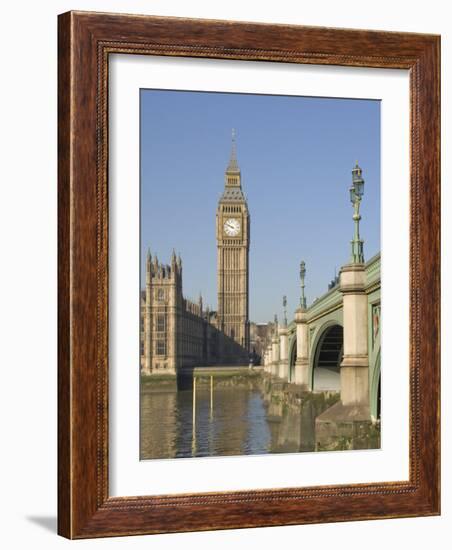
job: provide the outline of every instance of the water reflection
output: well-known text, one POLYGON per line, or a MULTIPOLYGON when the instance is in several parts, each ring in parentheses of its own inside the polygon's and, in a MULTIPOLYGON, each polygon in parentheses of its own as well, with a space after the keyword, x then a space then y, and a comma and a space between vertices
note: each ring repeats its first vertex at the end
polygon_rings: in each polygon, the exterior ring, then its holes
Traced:
MULTIPOLYGON (((142 385, 141 398, 141 459, 225 456, 310 451, 316 450, 315 418, 339 400, 338 392, 303 393, 284 383, 276 383, 271 380, 258 376, 251 379, 233 378, 215 380, 208 377, 197 379, 195 386, 177 390, 161 384, 157 381, 142 385)), ((368 448, 379 448, 379 440, 374 439, 368 448)))
POLYGON ((141 392, 141 458, 160 458, 216 456, 225 456, 266 453, 271 451, 271 438, 266 411, 261 393, 258 389, 247 387, 214 387, 212 408, 210 386, 197 384, 195 415, 193 413, 193 389, 185 389, 174 392, 141 392), (192 428, 195 420, 195 429, 192 428))

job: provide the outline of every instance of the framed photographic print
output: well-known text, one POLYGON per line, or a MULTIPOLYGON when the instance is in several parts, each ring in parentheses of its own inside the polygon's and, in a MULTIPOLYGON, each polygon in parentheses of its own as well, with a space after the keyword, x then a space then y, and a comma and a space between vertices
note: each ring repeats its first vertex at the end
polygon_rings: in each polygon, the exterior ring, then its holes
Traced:
POLYGON ((439 514, 439 36, 82 12, 68 12, 59 17, 59 534, 75 538, 263 526, 439 514))

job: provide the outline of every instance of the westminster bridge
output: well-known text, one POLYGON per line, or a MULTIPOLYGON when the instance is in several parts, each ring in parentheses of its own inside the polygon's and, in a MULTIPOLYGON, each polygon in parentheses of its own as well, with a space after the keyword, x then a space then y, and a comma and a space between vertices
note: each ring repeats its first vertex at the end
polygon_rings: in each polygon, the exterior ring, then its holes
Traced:
POLYGON ((365 263, 351 263, 342 268, 334 286, 326 293, 307 307, 303 295, 302 305, 295 313, 293 321, 274 328, 271 340, 263 355, 264 370, 273 380, 287 383, 307 392, 336 392, 340 394, 340 401, 317 418, 317 424, 326 423, 380 421, 380 322, 381 312, 380 289, 380 255, 378 254, 365 263))

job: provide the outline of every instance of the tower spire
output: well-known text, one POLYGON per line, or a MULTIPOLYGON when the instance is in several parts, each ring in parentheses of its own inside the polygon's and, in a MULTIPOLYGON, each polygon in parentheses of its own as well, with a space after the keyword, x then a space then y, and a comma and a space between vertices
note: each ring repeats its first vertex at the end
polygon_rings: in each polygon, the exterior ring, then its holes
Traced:
POLYGON ((237 162, 236 141, 236 132, 234 128, 233 127, 232 132, 231 153, 229 163, 227 168, 227 172, 230 173, 236 173, 240 172, 240 170, 237 162))
POLYGON ((152 273, 151 261, 152 259, 150 248, 149 247, 147 251, 146 266, 146 284, 150 283, 150 281, 152 273))

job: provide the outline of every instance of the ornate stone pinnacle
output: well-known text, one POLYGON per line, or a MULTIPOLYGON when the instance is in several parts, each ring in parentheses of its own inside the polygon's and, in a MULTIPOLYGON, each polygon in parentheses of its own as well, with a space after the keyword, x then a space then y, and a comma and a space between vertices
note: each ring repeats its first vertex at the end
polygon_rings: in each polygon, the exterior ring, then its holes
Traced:
POLYGON ((235 129, 232 129, 232 134, 231 153, 229 163, 227 168, 227 172, 238 172, 240 171, 237 160, 236 145, 236 134, 235 129))

